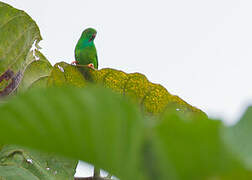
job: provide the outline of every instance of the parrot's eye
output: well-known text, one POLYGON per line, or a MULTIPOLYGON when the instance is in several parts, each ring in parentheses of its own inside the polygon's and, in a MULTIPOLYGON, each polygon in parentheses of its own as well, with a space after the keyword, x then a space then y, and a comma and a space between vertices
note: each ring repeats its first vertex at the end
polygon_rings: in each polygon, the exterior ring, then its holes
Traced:
POLYGON ((96 35, 96 33, 94 33, 93 35, 92 33, 91 39, 90 37, 89 42, 93 40, 94 40, 94 39, 96 35))

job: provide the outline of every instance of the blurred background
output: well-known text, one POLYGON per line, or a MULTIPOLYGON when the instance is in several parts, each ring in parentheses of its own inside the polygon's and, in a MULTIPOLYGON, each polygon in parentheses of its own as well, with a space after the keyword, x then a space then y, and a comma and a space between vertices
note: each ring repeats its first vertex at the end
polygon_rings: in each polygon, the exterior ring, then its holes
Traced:
MULTIPOLYGON (((122 70, 128 73, 137 72, 145 74, 150 81, 161 84, 171 93, 179 96, 192 105, 201 109, 211 117, 223 119, 228 124, 235 123, 247 107, 252 101, 252 84, 249 80, 252 76, 252 26, 251 22, 252 12, 252 1, 246 0, 214 0, 210 1, 192 0, 179 0, 175 1, 157 0, 153 1, 147 0, 129 0, 125 1, 111 0, 102 1, 94 0, 84 0, 64 1, 56 0, 52 1, 46 0, 42 1, 18 0, 1 0, 27 12, 37 23, 40 28, 43 39, 40 43, 44 54, 52 64, 61 61, 72 62, 74 58, 74 48, 83 30, 88 27, 94 27, 98 32, 95 42, 98 53, 99 68, 109 67, 122 70)), ((89 174, 92 168, 88 166, 78 166, 77 175, 81 176, 89 174)))

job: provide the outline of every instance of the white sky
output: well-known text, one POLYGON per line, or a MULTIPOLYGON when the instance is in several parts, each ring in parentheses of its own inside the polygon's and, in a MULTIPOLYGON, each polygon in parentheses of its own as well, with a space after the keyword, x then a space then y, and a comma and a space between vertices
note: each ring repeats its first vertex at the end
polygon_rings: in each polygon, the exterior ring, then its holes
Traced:
POLYGON ((40 28, 43 40, 40 44, 42 51, 53 64, 60 61, 72 62, 74 58, 74 48, 81 33, 86 27, 95 27, 98 32, 95 42, 97 48, 99 61, 99 68, 111 67, 128 72, 139 72, 145 74, 150 81, 161 84, 166 87, 168 91, 179 96, 191 104, 205 111, 209 116, 223 118, 227 123, 235 122, 248 104, 252 102, 252 85, 251 81, 252 75, 252 25, 251 21, 252 13, 252 0, 213 0, 209 1, 195 0, 129 0, 125 1, 115 0, 74 0, 70 1, 54 0, 33 1, 29 0, 2 0, 17 8, 24 10, 36 21, 40 28))

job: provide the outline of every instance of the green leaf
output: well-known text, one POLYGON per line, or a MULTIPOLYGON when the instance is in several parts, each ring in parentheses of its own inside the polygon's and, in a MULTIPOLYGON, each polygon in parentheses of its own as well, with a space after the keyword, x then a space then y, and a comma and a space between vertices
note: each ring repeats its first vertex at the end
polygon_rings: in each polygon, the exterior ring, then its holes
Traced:
MULTIPOLYGON (((34 176, 41 180, 73 180, 74 178, 75 170, 76 164, 77 166, 77 161, 72 160, 60 157, 54 154, 42 153, 33 150, 18 146, 10 145, 8 145, 3 148, 0 153, 0 168, 4 166, 15 166, 26 170, 32 174, 32 176, 30 175, 32 177, 34 176)), ((4 175, 0 173, 0 177, 4 175)))
POLYGON ((18 144, 55 153, 82 160, 96 165, 123 179, 133 179, 136 175, 138 164, 139 153, 143 131, 142 119, 137 107, 126 99, 101 87, 88 87, 84 89, 70 87, 72 88, 53 88, 37 90, 35 89, 10 100, 7 103, 0 106, 0 113, 2 118, 0 122, 0 143, 14 144, 18 144))
POLYGON ((0 166, 0 180, 18 180, 16 179, 21 180, 40 180, 30 172, 23 168, 22 168, 15 166, 0 166))
POLYGON ((65 86, 84 87, 86 83, 86 81, 80 71, 74 66, 68 64, 64 62, 59 62, 61 63, 56 63, 53 68, 49 77, 48 78, 48 86, 59 86, 57 87, 65 86))
POLYGON ((22 73, 26 66, 30 61, 30 56, 29 52, 34 42, 38 43, 42 38, 41 38, 39 29, 36 23, 32 20, 30 16, 25 13, 24 11, 18 10, 0 1, 0 35, 1 39, 0 44, 0 96, 5 96, 9 94, 14 91, 22 78, 22 73))
POLYGON ((38 88, 46 88, 47 86, 48 80, 48 76, 43 76, 45 77, 41 77, 32 83, 29 88, 31 89, 38 88))
POLYGON ((156 168, 145 168, 148 170, 149 176, 153 178, 158 175, 160 179, 185 180, 220 179, 226 179, 223 177, 230 177, 230 174, 237 174, 237 176, 242 177, 245 172, 251 177, 252 173, 243 168, 243 163, 236 158, 223 142, 220 135, 220 129, 222 125, 220 121, 212 120, 208 119, 203 116, 185 116, 181 113, 177 112, 170 112, 165 114, 161 121, 154 129, 154 131, 150 136, 150 151, 147 155, 146 159, 150 158, 152 163, 156 168))
POLYGON ((43 79, 48 78, 49 75, 52 69, 52 67, 48 60, 38 51, 36 51, 36 57, 40 58, 37 60, 32 61, 27 67, 25 70, 22 80, 18 88, 18 91, 22 91, 21 92, 26 90, 34 83, 40 79, 43 79))
POLYGON ((240 158, 245 162, 248 168, 252 169, 252 145, 251 141, 252 135, 252 106, 250 107, 248 107, 248 108, 238 123, 233 126, 223 128, 223 137, 225 141, 229 146, 237 155, 240 158))

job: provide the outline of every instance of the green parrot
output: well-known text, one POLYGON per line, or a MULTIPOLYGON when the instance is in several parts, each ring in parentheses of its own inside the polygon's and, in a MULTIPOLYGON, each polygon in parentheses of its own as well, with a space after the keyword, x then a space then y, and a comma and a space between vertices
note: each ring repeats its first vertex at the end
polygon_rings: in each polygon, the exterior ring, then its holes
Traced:
POLYGON ((96 69, 98 69, 98 61, 96 48, 94 44, 94 40, 96 36, 97 33, 95 29, 91 28, 88 28, 83 31, 81 36, 77 43, 76 47, 75 48, 75 61, 71 63, 73 64, 80 65, 86 65, 91 68, 96 69))

